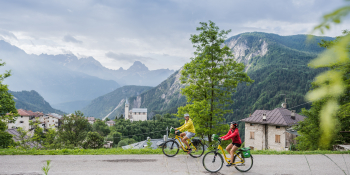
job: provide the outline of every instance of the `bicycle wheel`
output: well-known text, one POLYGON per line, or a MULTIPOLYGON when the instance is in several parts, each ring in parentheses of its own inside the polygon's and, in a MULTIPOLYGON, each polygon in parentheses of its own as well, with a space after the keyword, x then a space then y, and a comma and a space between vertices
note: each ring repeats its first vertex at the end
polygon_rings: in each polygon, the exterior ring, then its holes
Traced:
POLYGON ((179 150, 179 145, 176 141, 172 140, 170 140, 166 142, 163 145, 162 150, 165 155, 169 157, 172 157, 178 154, 179 150))
POLYGON ((212 151, 205 154, 202 161, 204 168, 208 171, 212 173, 218 172, 222 167, 224 162, 223 158, 221 154, 214 151, 212 151))
POLYGON ((240 152, 238 152, 237 155, 234 156, 233 162, 237 164, 236 165, 235 167, 238 171, 242 172, 246 172, 250 170, 252 168, 253 164, 253 159, 252 155, 248 158, 244 158, 242 153, 240 152), (239 155, 239 157, 236 156, 239 155), (241 160, 242 158, 243 160, 243 161, 241 160))
POLYGON ((203 149, 205 149, 203 143, 197 143, 197 146, 194 146, 192 142, 190 145, 190 147, 192 150, 190 154, 191 157, 196 158, 201 157, 203 154, 205 150, 203 149))

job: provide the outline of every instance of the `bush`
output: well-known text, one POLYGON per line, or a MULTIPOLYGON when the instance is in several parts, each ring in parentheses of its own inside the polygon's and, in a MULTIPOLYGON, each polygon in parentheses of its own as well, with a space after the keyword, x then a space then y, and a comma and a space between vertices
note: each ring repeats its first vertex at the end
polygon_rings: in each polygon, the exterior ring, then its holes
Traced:
POLYGON ((120 147, 128 145, 127 141, 125 140, 121 140, 120 142, 119 140, 118 147, 120 147))
POLYGON ((104 139, 99 133, 95 132, 88 132, 87 137, 85 142, 83 142, 83 148, 88 149, 86 148, 98 149, 96 148, 101 148, 103 147, 104 139))

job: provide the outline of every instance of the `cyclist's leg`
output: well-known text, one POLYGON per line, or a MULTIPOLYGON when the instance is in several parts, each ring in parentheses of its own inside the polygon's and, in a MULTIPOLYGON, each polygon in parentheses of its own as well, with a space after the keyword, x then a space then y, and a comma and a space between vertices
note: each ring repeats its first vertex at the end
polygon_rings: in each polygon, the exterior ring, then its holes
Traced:
POLYGON ((230 153, 231 148, 232 150, 233 145, 231 142, 226 148, 226 149, 228 153, 229 155, 230 153))
POLYGON ((182 142, 188 147, 186 148, 190 148, 188 143, 187 140, 188 139, 190 139, 186 136, 182 138, 182 142))
POLYGON ((238 145, 233 145, 233 146, 230 152, 231 157, 231 161, 229 162, 233 163, 234 153, 236 151, 240 148, 236 146, 238 145))

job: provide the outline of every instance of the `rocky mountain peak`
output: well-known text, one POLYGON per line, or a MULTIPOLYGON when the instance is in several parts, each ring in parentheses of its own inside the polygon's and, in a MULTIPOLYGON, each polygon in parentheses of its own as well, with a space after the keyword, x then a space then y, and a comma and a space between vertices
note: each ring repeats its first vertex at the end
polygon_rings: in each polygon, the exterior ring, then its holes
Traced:
POLYGON ((135 61, 132 66, 128 69, 126 70, 131 71, 149 71, 149 70, 144 64, 139 61, 135 61))

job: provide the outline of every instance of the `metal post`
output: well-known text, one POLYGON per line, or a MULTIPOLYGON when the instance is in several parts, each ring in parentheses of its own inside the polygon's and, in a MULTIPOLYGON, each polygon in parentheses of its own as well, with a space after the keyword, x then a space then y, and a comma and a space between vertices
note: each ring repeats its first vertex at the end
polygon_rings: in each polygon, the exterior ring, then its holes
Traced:
POLYGON ((168 139, 168 127, 167 125, 166 132, 166 142, 168 139))

